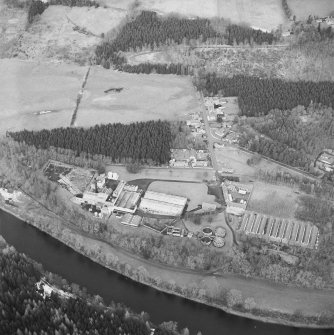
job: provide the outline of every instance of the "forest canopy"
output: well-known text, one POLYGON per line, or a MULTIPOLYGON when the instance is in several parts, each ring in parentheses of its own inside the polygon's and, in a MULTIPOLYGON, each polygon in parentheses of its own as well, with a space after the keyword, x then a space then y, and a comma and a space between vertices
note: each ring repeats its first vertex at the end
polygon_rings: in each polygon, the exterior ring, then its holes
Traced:
MULTIPOLYGON (((137 335, 150 335, 149 325, 145 321, 145 313, 139 316, 130 313, 126 307, 116 305, 113 301, 109 307, 105 306, 101 297, 97 296, 91 297, 76 284, 69 285, 66 280, 52 273, 45 273, 41 266, 19 253, 12 247, 8 246, 0 235, 0 266, 1 270, 0 279, 0 307, 1 314, 0 323, 0 334, 15 334, 19 335, 28 334, 78 334, 91 334, 107 334, 122 335, 126 334, 137 335), (70 291, 74 297, 64 299, 54 293, 44 298, 41 290, 37 289, 36 284, 44 275, 50 280, 57 282, 56 287, 60 285, 66 292, 70 291)), ((157 327, 157 334, 178 335, 177 331, 173 332, 166 330, 163 324, 157 327)))
POLYGON ((51 147, 55 147, 74 150, 76 153, 98 154, 112 158, 114 162, 128 163, 134 161, 142 163, 165 164, 170 160, 170 152, 172 140, 170 126, 168 122, 164 121, 150 121, 148 122, 139 122, 126 125, 120 123, 103 125, 98 125, 88 128, 56 128, 51 130, 31 131, 26 130, 8 133, 14 140, 32 145, 38 148, 47 149, 51 147))
POLYGON ((289 110, 299 105, 307 107, 312 103, 320 103, 327 106, 334 106, 334 82, 326 81, 321 82, 303 81, 293 82, 295 81, 286 81, 279 79, 261 79, 256 77, 239 75, 231 77, 218 77, 215 73, 210 73, 195 79, 195 84, 199 90, 203 92, 206 96, 216 95, 231 96, 237 96, 239 105, 242 115, 251 116, 262 116, 268 114, 269 111, 274 109, 289 110))
POLYGON ((301 168, 311 172, 317 156, 325 149, 334 149, 334 111, 332 108, 316 104, 312 104, 306 108, 299 106, 291 110, 271 110, 267 116, 259 117, 249 118, 246 124, 252 128, 252 131, 244 133, 241 139, 241 144, 249 149, 286 164, 301 168), (261 136, 254 136, 254 129, 256 133, 261 136))

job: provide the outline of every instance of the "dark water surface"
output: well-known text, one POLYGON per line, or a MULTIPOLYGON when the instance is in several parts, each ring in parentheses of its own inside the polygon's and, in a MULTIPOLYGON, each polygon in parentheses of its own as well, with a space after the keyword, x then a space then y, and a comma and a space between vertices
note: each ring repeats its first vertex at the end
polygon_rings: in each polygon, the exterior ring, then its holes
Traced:
POLYGON ((220 310, 160 292, 156 290, 137 283, 99 265, 79 254, 55 239, 9 214, 0 210, 0 234, 12 245, 20 252, 41 263, 46 270, 60 275, 70 282, 74 282, 87 288, 89 294, 99 294, 108 304, 111 300, 123 303, 137 313, 143 311, 150 313, 152 323, 156 324, 169 320, 177 321, 180 328, 188 327, 192 335, 196 335, 199 330, 205 335, 237 335, 241 334, 252 335, 281 335, 290 334, 313 335, 334 334, 334 330, 321 330, 305 329, 268 324, 230 315, 220 310))

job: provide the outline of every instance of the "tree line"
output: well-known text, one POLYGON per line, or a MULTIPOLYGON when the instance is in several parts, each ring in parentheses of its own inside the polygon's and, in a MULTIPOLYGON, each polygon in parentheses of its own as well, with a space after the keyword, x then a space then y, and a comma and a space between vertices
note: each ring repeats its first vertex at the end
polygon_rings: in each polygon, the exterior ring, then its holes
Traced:
POLYGON ((194 81, 195 86, 207 96, 215 95, 230 96, 237 96, 239 105, 242 115, 251 116, 262 116, 268 114, 269 111, 275 109, 288 110, 300 105, 307 107, 312 103, 320 103, 327 106, 334 106, 334 82, 326 81, 319 82, 305 81, 292 82, 279 79, 263 79, 251 76, 238 75, 231 77, 219 77, 214 73, 209 73, 198 77, 194 81))
POLYGON ((95 8, 99 7, 99 3, 97 1, 91 0, 48 0, 48 3, 51 5, 60 5, 72 7, 78 6, 76 7, 86 7, 84 6, 91 7, 95 7, 95 8))
POLYGON ((288 19, 290 19, 291 15, 292 15, 291 13, 291 9, 290 9, 288 4, 287 1, 288 0, 282 0, 282 6, 285 14, 288 19))
POLYGON ((48 3, 45 3, 39 0, 33 0, 30 4, 28 11, 28 22, 30 25, 33 21, 36 15, 41 15, 48 6, 48 3))
POLYGON ((148 11, 142 11, 137 17, 123 25, 116 37, 112 42, 106 40, 96 47, 95 53, 96 63, 98 64, 110 66, 111 64, 120 66, 126 63, 125 58, 119 54, 120 51, 139 50, 143 48, 149 48, 153 49, 162 45, 177 44, 189 44, 190 41, 197 40, 201 42, 205 42, 211 39, 217 40, 218 37, 230 44, 244 42, 261 44, 264 43, 272 44, 275 38, 272 33, 268 33, 246 27, 229 24, 224 34, 218 32, 214 30, 209 20, 200 18, 192 19, 183 18, 172 16, 165 18, 159 17, 156 12, 148 11))
POLYGON ((172 139, 169 123, 165 121, 150 121, 148 122, 139 122, 126 125, 118 123, 116 124, 98 125, 88 128, 56 128, 51 130, 31 131, 26 130, 8 133, 14 140, 32 145, 38 148, 46 149, 51 147, 56 147, 74 150, 78 155, 83 152, 89 154, 98 154, 111 157, 114 162, 121 163, 136 161, 141 163, 160 164, 166 164, 170 159, 170 152, 172 139))
MULTIPOLYGON (((150 335, 150 329, 149 324, 145 322, 148 318, 147 314, 135 315, 129 311, 126 307, 118 305, 113 302, 108 307, 104 305, 102 298, 98 296, 91 296, 86 293, 76 284, 68 284, 67 281, 58 276, 51 273, 46 273, 41 266, 18 252, 7 244, 0 235, 0 265, 1 269, 0 284, 0 303, 1 307, 0 334, 15 334, 19 335, 28 334, 86 334, 88 329, 90 334, 110 334, 121 335, 125 334, 138 335, 150 335), (75 295, 75 298, 63 299, 53 292, 50 297, 43 298, 42 291, 37 289, 36 284, 44 274, 50 283, 75 295)), ((176 331, 171 331, 163 325, 157 327, 157 334, 164 335, 178 335, 176 331)))
MULTIPOLYGON (((120 66, 116 66, 115 68, 122 71, 130 73, 140 73, 149 74, 153 73, 162 74, 166 74, 187 75, 193 75, 193 66, 184 65, 180 63, 176 64, 166 64, 162 63, 160 64, 146 63, 142 63, 137 65, 133 65, 125 64, 120 66)), ((110 64, 103 62, 104 67, 110 67, 110 64)))

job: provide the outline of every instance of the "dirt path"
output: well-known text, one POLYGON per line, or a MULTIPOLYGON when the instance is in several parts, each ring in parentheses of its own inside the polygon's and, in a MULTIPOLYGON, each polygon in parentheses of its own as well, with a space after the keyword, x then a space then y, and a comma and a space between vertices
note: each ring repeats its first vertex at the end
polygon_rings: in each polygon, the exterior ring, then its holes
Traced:
POLYGON ((208 116, 207 111, 205 107, 203 94, 201 92, 201 103, 203 120, 205 125, 207 138, 208 140, 208 148, 210 152, 210 155, 213 169, 217 172, 218 172, 219 168, 214 149, 214 144, 215 140, 212 135, 210 125, 209 127, 208 116))

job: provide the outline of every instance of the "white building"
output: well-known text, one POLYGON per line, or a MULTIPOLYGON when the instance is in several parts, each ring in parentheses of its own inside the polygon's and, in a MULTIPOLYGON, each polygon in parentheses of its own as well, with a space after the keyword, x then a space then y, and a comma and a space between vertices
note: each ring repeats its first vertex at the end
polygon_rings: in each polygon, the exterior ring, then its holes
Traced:
POLYGON ((116 173, 112 173, 114 172, 109 171, 107 177, 108 179, 113 180, 117 180, 119 179, 119 175, 116 173))

